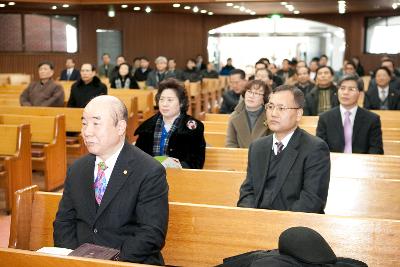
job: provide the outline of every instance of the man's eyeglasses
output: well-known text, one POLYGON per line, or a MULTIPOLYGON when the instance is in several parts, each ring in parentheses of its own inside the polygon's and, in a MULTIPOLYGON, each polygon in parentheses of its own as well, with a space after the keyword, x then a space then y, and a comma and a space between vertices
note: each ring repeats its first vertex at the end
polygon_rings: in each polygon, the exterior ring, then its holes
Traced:
POLYGON ((358 90, 358 88, 356 87, 351 87, 341 86, 340 85, 339 90, 343 91, 347 90, 351 92, 357 92, 358 90))
POLYGON ((254 97, 255 96, 262 96, 265 94, 257 92, 256 91, 246 90, 246 93, 254 97))
POLYGON ((294 109, 301 109, 301 107, 286 107, 282 105, 278 105, 276 106, 273 104, 269 103, 265 105, 265 110, 271 112, 276 109, 279 112, 283 112, 287 110, 294 109))

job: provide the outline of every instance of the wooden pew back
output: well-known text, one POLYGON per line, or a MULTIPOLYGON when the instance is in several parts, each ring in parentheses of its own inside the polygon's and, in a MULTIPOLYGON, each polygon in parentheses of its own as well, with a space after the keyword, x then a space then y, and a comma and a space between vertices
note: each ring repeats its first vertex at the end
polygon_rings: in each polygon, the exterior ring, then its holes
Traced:
MULTIPOLYGON (((400 180, 379 179, 345 178, 331 176, 330 181, 327 203, 325 213, 330 215, 349 216, 357 216, 375 218, 400 220, 400 185, 400 180)), ((239 189, 246 176, 245 172, 220 171, 202 170, 187 170, 167 169, 167 175, 168 183, 170 187, 169 196, 170 201, 235 207, 239 198, 239 189)))
POLYGON ((51 143, 54 141, 55 137, 56 121, 55 117, 51 116, 38 116, 20 115, 4 114, 0 114, 0 124, 12 124, 16 125, 21 124, 30 124, 31 128, 32 138, 31 137, 32 142, 43 143, 51 143))
POLYGON ((19 126, 15 125, 0 125, 0 136, 1 134, 0 143, 0 155, 11 156, 15 155, 17 153, 18 149, 19 133, 20 129, 19 126))
MULTIPOLYGON (((272 249, 278 247, 278 238, 281 232, 290 227, 301 226, 311 227, 320 233, 331 246, 337 255, 359 259, 364 261, 371 266, 392 266, 399 265, 398 250, 400 246, 400 221, 343 217, 313 214, 261 210, 170 202, 169 226, 165 247, 162 251, 166 264, 178 266, 211 266, 221 263, 223 258, 258 249, 272 249)), ((53 230, 52 225, 61 195, 60 193, 52 193, 34 192, 38 187, 18 191, 17 196, 16 211, 12 218, 12 229, 10 237, 10 248, 34 249, 54 245, 52 236, 53 230)))

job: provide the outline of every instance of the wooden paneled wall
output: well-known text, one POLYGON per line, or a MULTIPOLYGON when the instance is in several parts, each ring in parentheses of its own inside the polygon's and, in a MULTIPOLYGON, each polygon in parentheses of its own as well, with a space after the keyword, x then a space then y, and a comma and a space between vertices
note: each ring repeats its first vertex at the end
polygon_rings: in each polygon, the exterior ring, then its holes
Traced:
MULTIPOLYGON (((159 55, 176 58, 179 66, 182 68, 187 58, 194 57, 198 54, 207 55, 207 35, 209 30, 232 22, 255 18, 251 16, 212 16, 185 14, 159 13, 147 14, 143 13, 119 12, 115 18, 109 18, 104 11, 90 10, 86 7, 80 11, 72 13, 79 16, 79 52, 75 54, 59 53, 0 53, 0 72, 19 72, 37 75, 36 66, 41 60, 52 60, 56 66, 56 77, 64 67, 66 58, 71 56, 77 61, 77 65, 87 62, 97 62, 96 47, 96 29, 114 29, 123 31, 123 53, 130 62, 134 57, 144 55, 152 60, 159 55)), ((384 13, 356 14, 303 15, 302 18, 314 20, 339 26, 345 29, 347 42, 346 57, 356 55, 360 57, 366 71, 374 69, 379 63, 380 55, 363 54, 364 44, 364 23, 366 17, 380 15, 385 16, 397 14, 393 12, 384 13)), ((400 56, 395 54, 394 58, 398 67, 400 64, 400 56)), ((59 14, 65 14, 60 10, 59 14)))

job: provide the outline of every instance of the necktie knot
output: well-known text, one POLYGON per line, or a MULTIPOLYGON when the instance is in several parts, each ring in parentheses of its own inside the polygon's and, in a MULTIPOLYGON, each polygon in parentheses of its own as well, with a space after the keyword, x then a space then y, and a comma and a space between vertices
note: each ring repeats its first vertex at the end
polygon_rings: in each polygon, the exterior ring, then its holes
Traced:
POLYGON ((277 148, 277 154, 281 153, 283 149, 284 146, 282 142, 276 142, 275 144, 277 148))
POLYGON ((345 114, 345 115, 348 119, 351 115, 351 112, 350 111, 346 111, 345 114))
POLYGON ((102 162, 98 163, 98 165, 99 171, 100 169, 104 171, 105 169, 106 171, 107 167, 105 163, 106 162, 102 162))

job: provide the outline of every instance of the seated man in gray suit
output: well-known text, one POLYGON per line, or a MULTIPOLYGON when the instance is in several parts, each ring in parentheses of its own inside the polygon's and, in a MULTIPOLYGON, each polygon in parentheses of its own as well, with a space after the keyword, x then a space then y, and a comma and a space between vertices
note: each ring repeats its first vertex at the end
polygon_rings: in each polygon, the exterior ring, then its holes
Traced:
POLYGON ((127 110, 124 104, 118 99, 112 96, 103 95, 95 98, 88 103, 83 112, 82 121, 82 136, 90 154, 83 157, 74 162, 68 170, 65 182, 63 194, 54 223, 54 242, 55 246, 74 249, 85 243, 90 243, 120 250, 120 260, 125 261, 156 265, 163 265, 164 261, 160 252, 165 243, 168 221, 168 186, 164 167, 150 156, 125 140, 127 121, 127 110))
POLYGON ((277 87, 269 97, 269 101, 266 105, 266 111, 268 127, 274 134, 263 137, 253 142, 249 147, 247 176, 240 189, 239 207, 244 207, 277 210, 282 210, 302 212, 323 213, 327 198, 330 176, 330 154, 327 144, 319 138, 311 135, 299 128, 298 124, 302 117, 304 104, 304 95, 301 90, 293 86, 283 85, 277 87))
POLYGON ((168 61, 166 57, 162 56, 160 56, 155 59, 156 69, 149 72, 148 77, 147 75, 146 85, 147 87, 158 88, 159 83, 165 79, 173 77, 173 75, 167 71, 167 65, 168 61))
POLYGON ((363 90, 363 81, 358 76, 354 75, 346 75, 338 82, 338 98, 341 105, 321 114, 319 118, 317 129, 317 136, 325 140, 328 145, 331 152, 357 153, 370 154, 383 154, 383 146, 380 116, 368 110, 358 106, 358 100, 360 95, 363 90))

